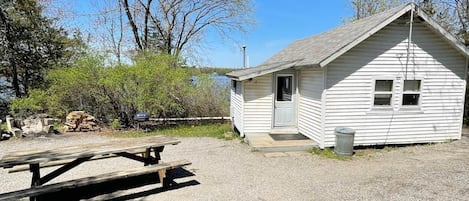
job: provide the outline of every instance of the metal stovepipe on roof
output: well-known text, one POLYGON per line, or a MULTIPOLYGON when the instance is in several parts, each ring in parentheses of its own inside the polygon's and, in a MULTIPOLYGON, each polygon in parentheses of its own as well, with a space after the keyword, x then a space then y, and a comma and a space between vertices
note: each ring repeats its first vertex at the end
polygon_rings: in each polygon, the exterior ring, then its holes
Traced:
POLYGON ((243 69, 246 68, 246 45, 244 45, 242 46, 243 52, 243 69))

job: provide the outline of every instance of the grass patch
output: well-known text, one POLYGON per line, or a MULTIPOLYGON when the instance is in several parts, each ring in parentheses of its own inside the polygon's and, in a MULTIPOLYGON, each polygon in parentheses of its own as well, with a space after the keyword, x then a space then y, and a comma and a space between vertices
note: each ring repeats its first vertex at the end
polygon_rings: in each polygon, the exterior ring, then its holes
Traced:
POLYGON ((0 129, 4 131, 7 131, 8 130, 6 122, 4 122, 0 124, 0 129))
POLYGON ((231 132, 231 125, 228 123, 223 123, 221 124, 217 124, 195 125, 181 125, 173 127, 166 128, 154 130, 149 132, 139 131, 128 131, 116 132, 115 135, 119 137, 141 137, 158 135, 162 135, 178 137, 210 137, 230 140, 237 138, 237 134, 227 135, 225 137, 225 133, 231 132))
POLYGON ((352 158, 351 156, 342 156, 336 155, 332 148, 327 148, 322 149, 318 148, 313 148, 310 152, 313 154, 326 158, 341 160, 348 160, 352 158))

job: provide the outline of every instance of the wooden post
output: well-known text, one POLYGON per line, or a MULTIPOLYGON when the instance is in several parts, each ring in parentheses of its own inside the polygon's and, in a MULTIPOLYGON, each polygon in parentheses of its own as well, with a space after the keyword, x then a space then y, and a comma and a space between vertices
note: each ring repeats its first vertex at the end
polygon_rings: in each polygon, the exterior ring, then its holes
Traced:
MULTIPOLYGON (((30 173, 31 171, 33 175, 32 176, 31 187, 38 186, 40 185, 40 167, 38 163, 34 163, 36 164, 30 164, 30 173)), ((36 197, 35 196, 31 196, 30 199, 30 201, 36 201, 36 197)))
POLYGON ((30 172, 32 172, 33 176, 32 174, 32 179, 31 186, 36 186, 40 185, 40 168, 38 163, 34 163, 36 164, 30 164, 30 172))

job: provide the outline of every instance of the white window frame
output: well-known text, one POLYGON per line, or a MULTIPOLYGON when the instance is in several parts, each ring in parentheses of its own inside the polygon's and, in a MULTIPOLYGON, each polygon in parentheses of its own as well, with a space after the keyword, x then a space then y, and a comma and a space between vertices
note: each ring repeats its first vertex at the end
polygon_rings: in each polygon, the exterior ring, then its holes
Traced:
POLYGON ((420 78, 417 78, 413 79, 406 79, 411 81, 413 80, 420 81, 419 92, 413 91, 406 92, 405 89, 405 79, 402 80, 402 91, 400 101, 400 107, 406 109, 404 108, 417 109, 421 107, 422 97, 423 81, 424 80, 420 78), (418 100, 418 104, 416 105, 404 105, 403 102, 405 93, 406 94, 418 94, 419 96, 418 100))
POLYGON ((394 91, 395 93, 396 80, 395 78, 387 77, 377 77, 373 79, 372 87, 371 100, 371 108, 374 109, 392 109, 393 107, 394 100, 395 96, 394 91), (385 80, 392 81, 392 84, 391 91, 387 92, 379 91, 378 93, 376 90, 376 81, 378 80, 385 80), (377 94, 390 94, 391 96, 389 105, 375 105, 374 101, 375 99, 375 95, 377 94))

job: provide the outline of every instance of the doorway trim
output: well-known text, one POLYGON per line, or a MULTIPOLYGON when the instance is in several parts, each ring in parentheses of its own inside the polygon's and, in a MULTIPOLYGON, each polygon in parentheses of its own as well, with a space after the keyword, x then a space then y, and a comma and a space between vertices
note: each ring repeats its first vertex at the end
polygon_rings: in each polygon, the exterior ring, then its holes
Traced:
MULTIPOLYGON (((298 110, 297 112, 298 104, 298 89, 297 72, 293 71, 285 71, 278 73, 274 73, 273 78, 273 112, 272 127, 273 129, 278 128, 297 128, 297 116, 298 110), (279 125, 277 119, 277 115, 279 112, 279 110, 277 110, 278 104, 277 98, 278 96, 278 78, 280 77, 291 77, 291 82, 292 86, 291 91, 291 100, 290 104, 291 112, 292 117, 291 115, 292 120, 290 122, 292 123, 282 124, 279 125)), ((285 106, 286 104, 282 105, 280 106, 285 106)))

